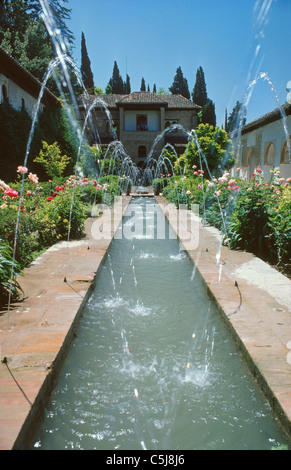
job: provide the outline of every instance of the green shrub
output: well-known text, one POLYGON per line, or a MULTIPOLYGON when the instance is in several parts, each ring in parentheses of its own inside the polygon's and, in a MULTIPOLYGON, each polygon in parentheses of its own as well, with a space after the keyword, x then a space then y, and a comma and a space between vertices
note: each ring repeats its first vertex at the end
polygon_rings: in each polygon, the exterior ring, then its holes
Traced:
POLYGON ((11 248, 0 240, 0 305, 2 308, 9 298, 9 293, 11 293, 11 299, 14 300, 18 297, 22 290, 17 280, 17 276, 22 275, 19 264, 15 260, 13 263, 13 252, 11 248))
POLYGON ((67 239, 69 233, 71 239, 79 239, 83 236, 84 230, 84 222, 86 217, 84 206, 78 197, 74 198, 70 192, 60 190, 58 195, 49 200, 45 200, 36 213, 39 229, 39 237, 42 245, 49 246, 58 241, 67 239))
POLYGON ((65 155, 62 155, 59 146, 57 142, 55 142, 51 145, 44 141, 42 143, 42 147, 40 151, 38 156, 34 160, 34 162, 39 163, 44 167, 46 173, 49 178, 60 177, 62 176, 65 169, 68 165, 70 158, 65 155))
POLYGON ((277 204, 269 204, 269 218, 268 223, 270 231, 270 236, 269 245, 274 246, 278 263, 289 263, 291 258, 291 193, 290 189, 286 189, 281 192, 280 198, 278 200, 277 204))
MULTIPOLYGON (((39 242, 37 224, 35 218, 29 213, 21 212, 19 218, 19 222, 17 236, 17 241, 15 249, 15 257, 22 268, 26 266, 35 258, 34 254, 41 250, 41 246, 39 242)), ((14 248, 14 244, 16 229, 16 224, 18 212, 18 206, 13 204, 4 209, 1 210, 0 225, 0 238, 12 249, 14 248)), ((26 209, 20 209, 24 211, 26 209)))

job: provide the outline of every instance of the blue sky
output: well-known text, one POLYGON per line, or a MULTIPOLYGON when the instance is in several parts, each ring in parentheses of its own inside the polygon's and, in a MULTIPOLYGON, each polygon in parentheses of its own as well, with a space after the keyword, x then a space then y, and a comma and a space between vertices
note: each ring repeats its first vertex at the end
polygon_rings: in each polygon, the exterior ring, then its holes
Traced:
MULTIPOLYGON (((181 66, 184 76, 187 80, 191 94, 195 83, 197 67, 202 66, 205 75, 208 97, 214 101, 218 125, 223 125, 225 109, 230 113, 237 100, 242 101, 249 83, 260 72, 268 73, 281 105, 286 101, 287 94, 286 87, 291 78, 291 30, 290 26, 291 10, 291 0, 87 0, 69 0, 68 7, 72 9, 69 26, 76 38, 76 46, 73 52, 78 65, 80 67, 81 32, 84 31, 95 83, 104 90, 112 74, 115 59, 124 80, 127 72, 130 77, 132 91, 140 90, 141 78, 144 77, 151 90, 154 84, 167 90, 172 84, 177 68, 181 66)), ((277 107, 276 97, 266 79, 260 79, 254 87, 247 109, 247 122, 277 107)))

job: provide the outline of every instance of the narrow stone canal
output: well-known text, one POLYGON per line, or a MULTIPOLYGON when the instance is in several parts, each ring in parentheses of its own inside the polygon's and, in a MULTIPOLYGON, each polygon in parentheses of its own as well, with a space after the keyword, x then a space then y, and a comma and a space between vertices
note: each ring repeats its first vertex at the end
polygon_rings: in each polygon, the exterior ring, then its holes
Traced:
POLYGON ((147 212, 147 229, 153 228, 156 220, 166 224, 166 240, 151 237, 147 231, 135 231, 130 204, 119 229, 124 234, 112 242, 104 263, 98 273, 94 289, 82 316, 72 347, 64 362, 54 390, 45 410, 45 416, 31 442, 31 448, 40 450, 75 449, 137 450, 142 449, 196 450, 289 448, 288 440, 239 353, 192 263, 175 238, 154 199, 140 197, 134 201, 141 206, 140 219, 142 223, 147 212))

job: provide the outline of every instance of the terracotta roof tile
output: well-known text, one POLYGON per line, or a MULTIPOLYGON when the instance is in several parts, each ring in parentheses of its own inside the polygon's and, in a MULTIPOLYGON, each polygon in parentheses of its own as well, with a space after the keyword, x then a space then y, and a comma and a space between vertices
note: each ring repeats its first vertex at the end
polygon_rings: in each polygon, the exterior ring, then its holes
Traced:
POLYGON ((106 95, 90 96, 90 104, 99 96, 105 103, 109 108, 115 108, 122 105, 155 104, 173 109, 200 109, 201 107, 180 95, 160 95, 149 92, 133 92, 127 95, 114 94, 110 95, 106 95))

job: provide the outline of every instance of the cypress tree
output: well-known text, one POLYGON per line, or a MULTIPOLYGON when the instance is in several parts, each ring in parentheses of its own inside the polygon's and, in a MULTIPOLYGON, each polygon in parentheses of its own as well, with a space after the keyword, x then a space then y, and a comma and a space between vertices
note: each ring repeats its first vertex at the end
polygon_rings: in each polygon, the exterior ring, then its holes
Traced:
POLYGON ((83 82, 86 89, 91 91, 93 94, 94 85, 94 81, 93 74, 91 68, 91 63, 88 54, 86 44, 85 36, 83 32, 82 31, 81 48, 81 70, 83 82))
POLYGON ((125 94, 129 94, 131 93, 131 89, 130 78, 128 74, 127 74, 126 78, 125 93, 125 94))
POLYGON ((203 108, 199 114, 200 116, 200 122, 207 123, 211 125, 216 126, 216 121, 215 106, 212 100, 208 98, 205 79, 204 72, 201 66, 197 69, 196 80, 194 88, 192 94, 192 101, 203 108))
POLYGON ((168 90, 173 94, 178 94, 184 96, 185 98, 190 99, 190 94, 188 86, 188 83, 186 78, 184 78, 182 70, 180 66, 177 69, 172 86, 168 90))
POLYGON ((119 71, 119 69, 116 61, 114 62, 113 73, 111 78, 109 81, 108 85, 110 85, 112 94, 124 94, 124 83, 119 71))
POLYGON ((196 80, 194 88, 192 94, 192 102, 196 104, 203 107, 206 104, 207 100, 207 93, 204 72, 201 66, 197 69, 196 78, 196 80))
POLYGON ((241 104, 238 100, 231 113, 227 119, 226 121, 226 125, 225 130, 229 133, 236 129, 238 127, 245 124, 246 120, 246 112, 245 108, 242 103, 241 104))
POLYGON ((201 119, 202 123, 206 124, 207 123, 215 127, 216 125, 216 121, 215 106, 212 100, 208 99, 207 99, 206 103, 203 108, 202 111, 202 117, 201 119))
POLYGON ((142 77, 141 84, 140 92, 141 91, 146 91, 146 86, 144 77, 142 77))

